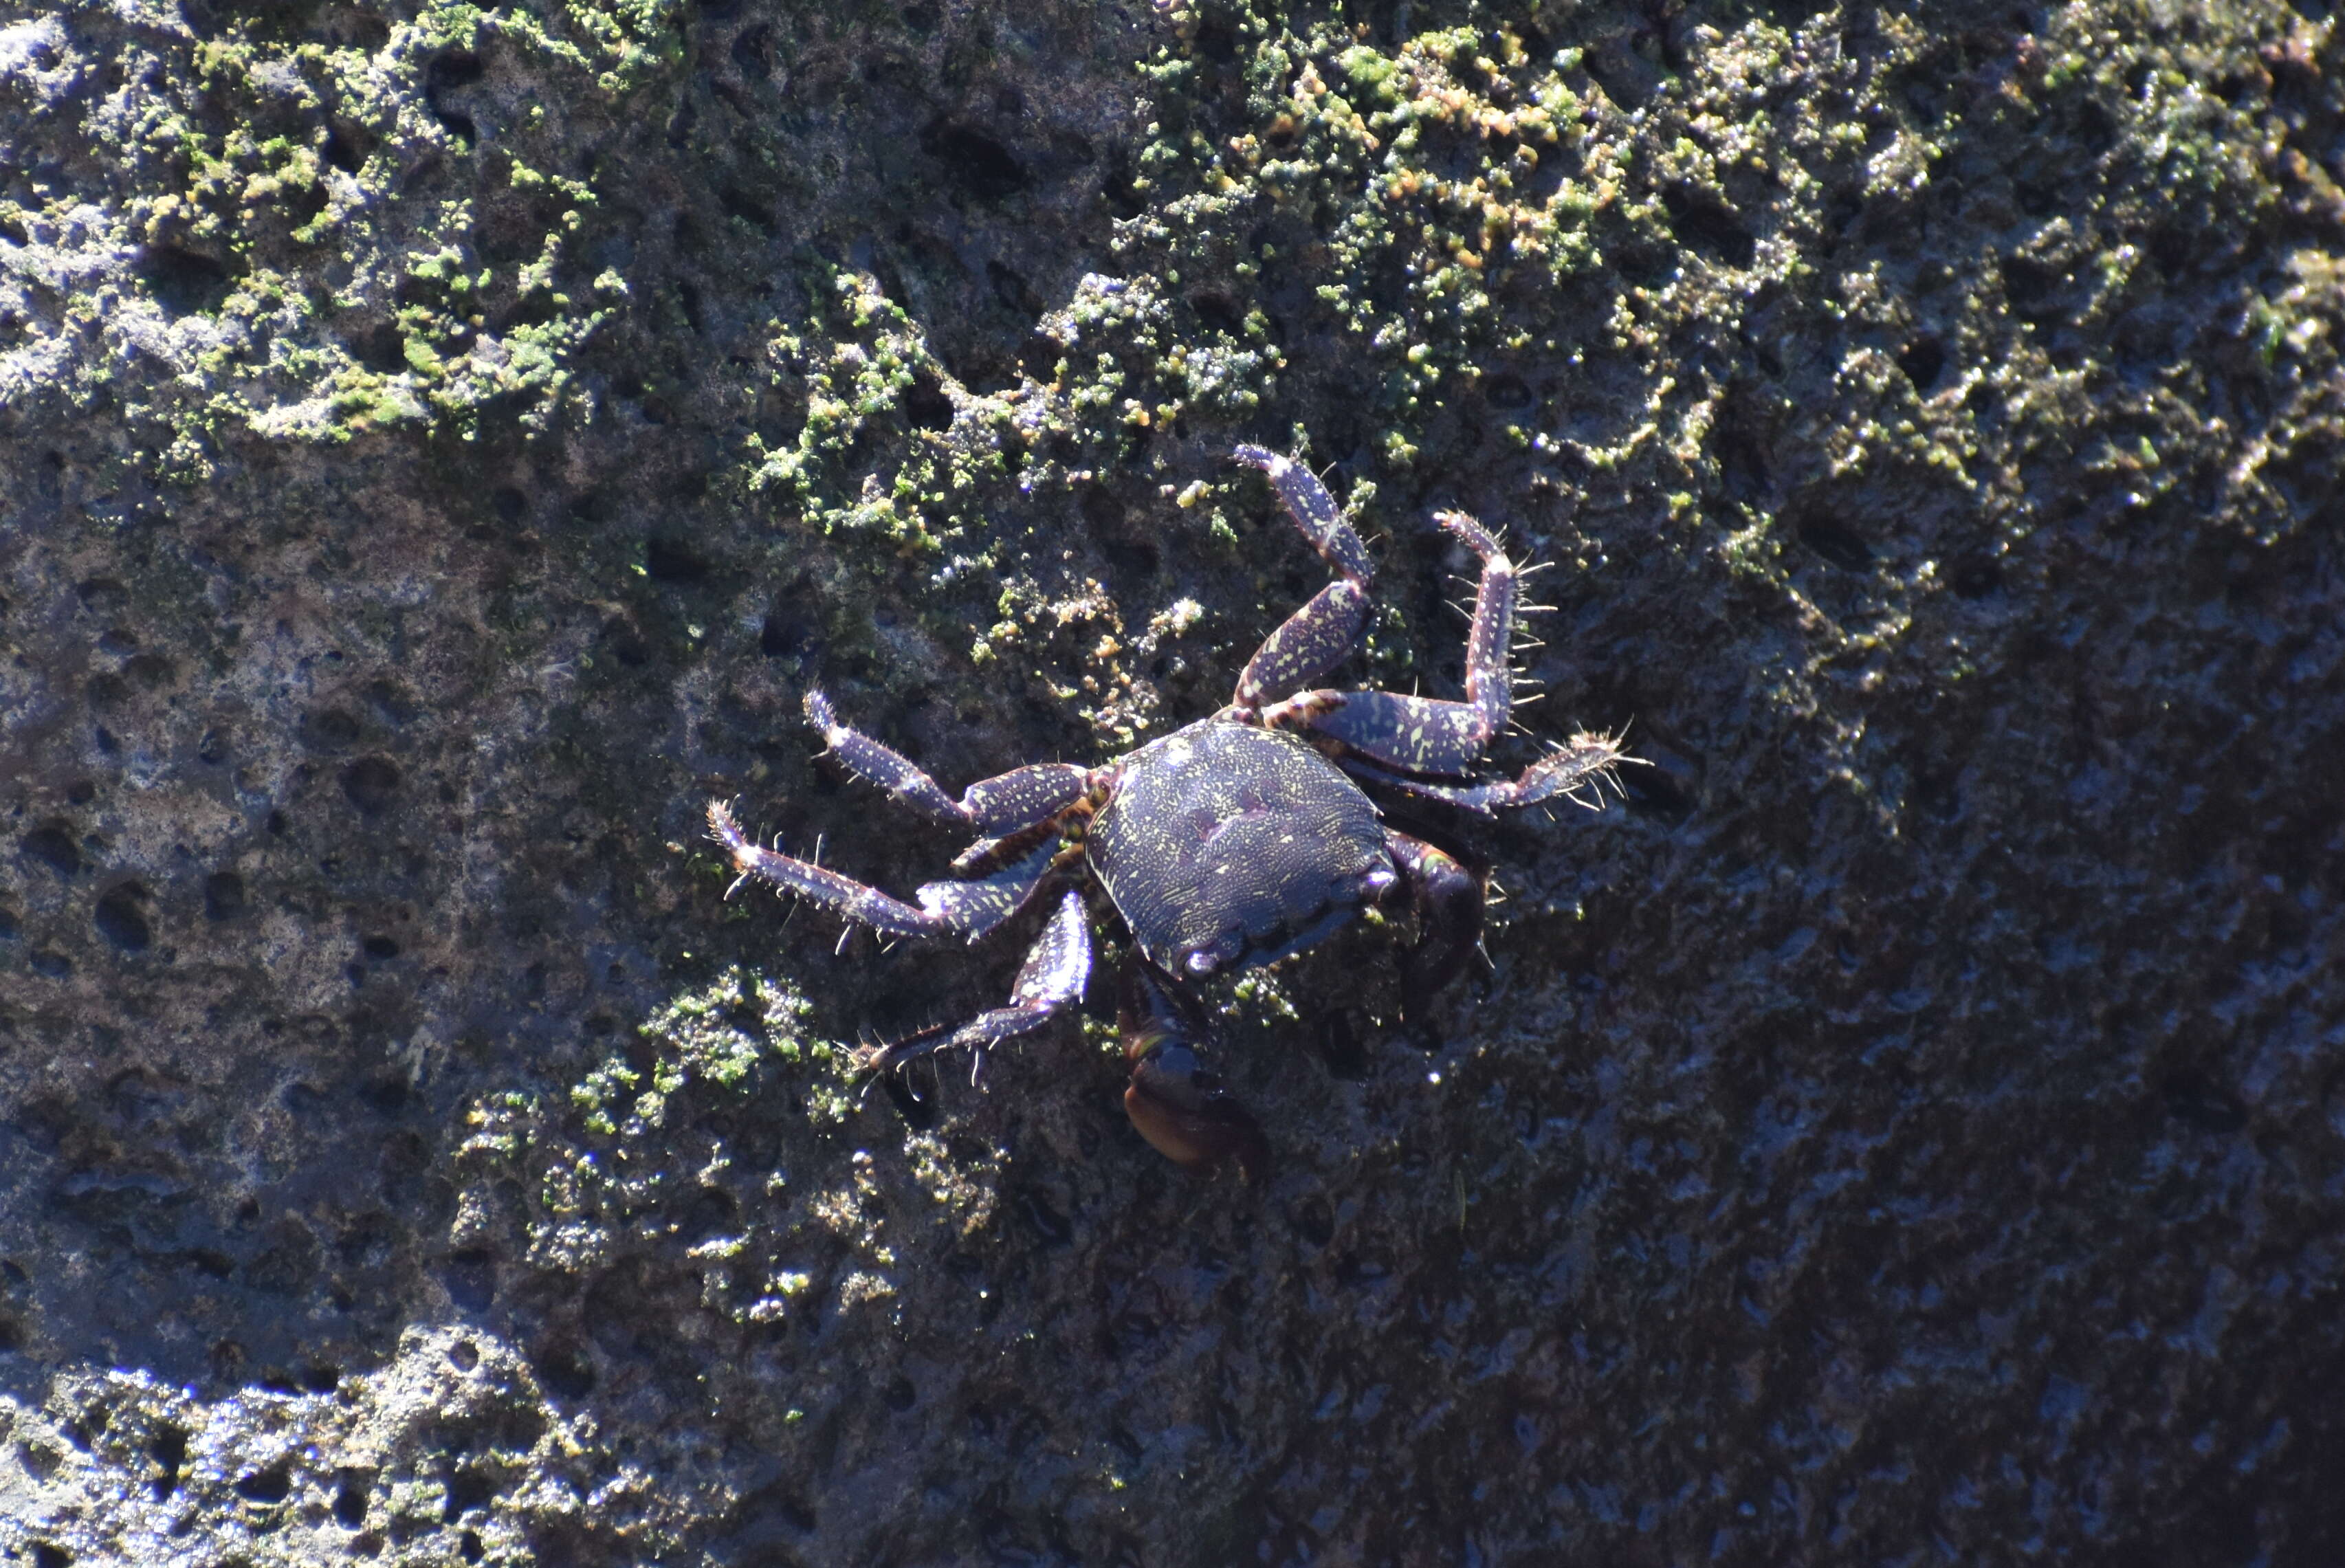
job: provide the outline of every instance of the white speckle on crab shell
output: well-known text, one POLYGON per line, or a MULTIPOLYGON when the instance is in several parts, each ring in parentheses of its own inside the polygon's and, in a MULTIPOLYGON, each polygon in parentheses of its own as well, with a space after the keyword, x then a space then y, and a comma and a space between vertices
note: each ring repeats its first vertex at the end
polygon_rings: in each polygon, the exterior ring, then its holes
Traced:
POLYGON ((1289 734, 1215 717, 1191 726, 1133 755, 1088 838, 1090 862, 1146 954, 1167 968, 1195 968, 1191 957, 1207 954, 1210 970, 1223 971, 1266 963, 1323 939, 1352 917, 1388 865, 1377 809, 1359 788, 1309 744, 1289 734))

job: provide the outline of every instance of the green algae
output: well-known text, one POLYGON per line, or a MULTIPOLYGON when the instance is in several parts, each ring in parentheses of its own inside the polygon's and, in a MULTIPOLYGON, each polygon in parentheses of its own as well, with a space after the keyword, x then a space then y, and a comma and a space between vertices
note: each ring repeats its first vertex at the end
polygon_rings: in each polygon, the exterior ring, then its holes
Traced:
MULTIPOLYGON (((481 7, 441 4, 401 23, 351 22, 337 35, 285 38, 261 17, 157 44, 157 66, 135 115, 94 118, 88 135, 122 173, 110 220, 146 259, 127 279, 96 280, 69 306, 98 322, 124 310, 154 312, 183 348, 187 372, 141 415, 158 476, 199 481, 220 442, 244 435, 331 445, 386 427, 476 435, 490 407, 540 434, 584 414, 572 364, 624 285, 581 258, 597 231, 598 183, 540 172, 563 160, 572 115, 616 113, 673 78, 681 58, 675 6, 481 7), (474 108, 417 112, 479 76, 483 51, 503 70, 533 77, 563 116, 532 106, 483 147, 474 108)), ((85 219, 63 192, 26 187, 0 197, 0 221, 23 233, 56 233, 85 219)), ((92 408, 107 396, 107 377, 78 377, 70 394, 92 408)))
MULTIPOLYGON (((677 996, 638 1027, 636 1047, 604 1058, 558 1097, 517 1090, 489 1098, 474 1107, 459 1158, 481 1193, 508 1193, 527 1232, 533 1264, 573 1273, 590 1271, 640 1243, 671 1236, 676 1210, 717 1187, 743 1194, 787 1192, 789 1162, 844 1154, 836 1134, 854 1108, 849 1051, 808 1031, 811 1005, 783 983, 735 967, 677 996), (685 1127, 733 1122, 756 1118, 764 1129, 754 1141, 769 1150, 755 1169, 736 1169, 736 1157, 680 1160, 675 1141, 685 1127), (794 1118, 776 1108, 784 1098, 802 1108, 794 1118)), ((806 1287, 806 1273, 782 1260, 797 1244, 785 1224, 760 1244, 780 1249, 733 1307, 746 1321, 772 1316, 806 1287)), ((692 1256, 746 1265, 744 1239, 692 1256)))

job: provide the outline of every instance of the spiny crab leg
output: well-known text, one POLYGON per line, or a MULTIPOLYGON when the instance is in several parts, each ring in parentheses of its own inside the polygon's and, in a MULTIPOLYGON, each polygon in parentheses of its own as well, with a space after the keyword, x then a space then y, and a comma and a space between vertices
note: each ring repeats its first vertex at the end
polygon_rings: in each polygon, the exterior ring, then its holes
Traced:
POLYGON ((1536 762, 1516 779, 1460 786, 1406 777, 1346 756, 1339 764, 1355 776, 1425 798, 1445 802, 1487 816, 1564 796, 1589 809, 1601 809, 1601 788, 1607 782, 1619 788, 1616 768, 1624 764, 1641 764, 1643 759, 1625 755, 1616 736, 1583 732, 1536 762), (1599 797, 1593 802, 1579 793, 1586 785, 1599 797))
POLYGON ((828 699, 820 691, 809 691, 804 703, 807 721, 821 732, 826 744, 848 770, 937 822, 997 837, 1039 824, 1083 797, 1090 788, 1091 771, 1072 764, 1037 764, 971 784, 958 801, 948 795, 929 774, 891 747, 839 723, 828 699))
POLYGON ((1490 741, 1506 729, 1513 702, 1510 653, 1519 573, 1495 537, 1467 514, 1454 511, 1436 514, 1439 524, 1481 558, 1482 567, 1467 645, 1465 703, 1377 692, 1314 691, 1265 709, 1261 719, 1266 726, 1300 728, 1338 741, 1350 752, 1406 773, 1454 776, 1468 774, 1490 741))
POLYGON ((1000 926, 1027 903, 1046 877, 1057 850, 1056 840, 1045 841, 985 877, 926 884, 918 892, 918 908, 824 867, 756 845, 742 833, 727 806, 712 802, 707 813, 711 836, 726 850, 740 875, 727 894, 752 878, 794 895, 889 936, 931 937, 959 934, 973 942, 1000 926))
POLYGON ((1343 516, 1328 490, 1306 469, 1282 455, 1255 445, 1241 444, 1232 450, 1233 460, 1261 470, 1274 487, 1297 527, 1314 547, 1346 581, 1365 586, 1373 578, 1373 568, 1363 541, 1343 516))
POLYGON ((1252 713, 1271 699, 1319 679, 1354 652, 1364 622, 1374 568, 1362 540, 1341 512, 1323 483, 1305 468, 1264 448, 1243 444, 1233 450, 1234 460, 1263 470, 1294 523, 1340 577, 1294 612, 1261 644, 1237 683, 1234 702, 1239 710, 1252 713))
POLYGON ((861 1052, 858 1067, 873 1074, 890 1072, 919 1056, 959 1047, 980 1051, 1037 1028, 1081 996, 1092 962, 1087 915, 1080 893, 1070 888, 1062 896, 1058 909, 1030 949, 1014 984, 1008 1007, 990 1010, 959 1027, 940 1026, 895 1043, 861 1052))

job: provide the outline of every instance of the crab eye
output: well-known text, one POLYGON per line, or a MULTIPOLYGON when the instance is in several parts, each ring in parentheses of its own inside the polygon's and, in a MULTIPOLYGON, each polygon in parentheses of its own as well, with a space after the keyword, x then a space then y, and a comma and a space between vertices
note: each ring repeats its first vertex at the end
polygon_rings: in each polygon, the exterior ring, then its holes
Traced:
POLYGON ((1190 953, 1185 959, 1185 966, 1192 974, 1202 977, 1212 975, 1220 966, 1220 959, 1215 953, 1206 950, 1200 950, 1190 953))

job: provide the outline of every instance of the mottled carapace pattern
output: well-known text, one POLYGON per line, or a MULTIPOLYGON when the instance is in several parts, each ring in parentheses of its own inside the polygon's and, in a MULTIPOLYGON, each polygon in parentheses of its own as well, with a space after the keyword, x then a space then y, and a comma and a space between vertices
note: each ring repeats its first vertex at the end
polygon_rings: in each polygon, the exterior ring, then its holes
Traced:
POLYGON ((1271 961, 1351 917, 1365 898, 1371 875, 1388 870, 1379 814, 1365 795, 1310 745, 1285 733, 1214 719, 1160 740, 1129 759, 1126 784, 1091 828, 1090 861, 1142 949, 1160 966, 1184 967, 1193 953, 1209 955, 1216 970, 1271 961))

